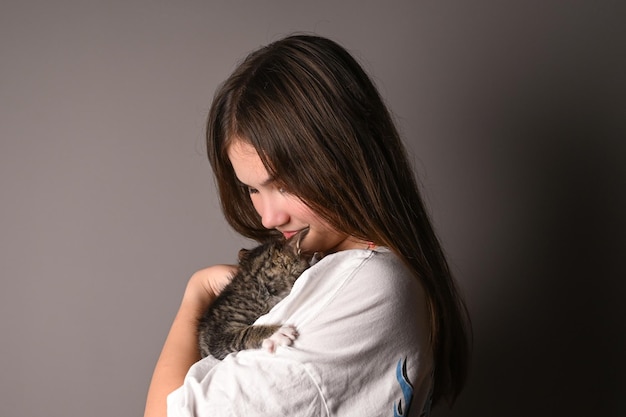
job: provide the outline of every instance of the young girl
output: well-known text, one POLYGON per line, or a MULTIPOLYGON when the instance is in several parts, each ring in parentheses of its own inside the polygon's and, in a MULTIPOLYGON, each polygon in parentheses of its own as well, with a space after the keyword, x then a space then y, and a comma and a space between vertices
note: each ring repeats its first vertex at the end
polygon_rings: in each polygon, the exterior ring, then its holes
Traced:
POLYGON ((219 265, 198 272, 191 278, 155 370, 146 405, 146 416, 281 416, 428 416, 431 405, 443 399, 454 400, 465 382, 469 351, 469 319, 422 201, 402 143, 390 115, 371 80, 347 51, 329 39, 300 35, 284 38, 250 54, 217 91, 208 119, 207 135, 208 155, 216 178, 225 217, 236 231, 259 242, 290 236, 308 227, 301 249, 319 253, 321 259, 301 275, 289 296, 256 323, 286 323, 295 326, 299 335, 290 346, 280 346, 273 354, 263 350, 247 350, 229 355, 221 362, 209 357, 200 361, 196 341, 196 320, 227 282, 233 266, 219 265))

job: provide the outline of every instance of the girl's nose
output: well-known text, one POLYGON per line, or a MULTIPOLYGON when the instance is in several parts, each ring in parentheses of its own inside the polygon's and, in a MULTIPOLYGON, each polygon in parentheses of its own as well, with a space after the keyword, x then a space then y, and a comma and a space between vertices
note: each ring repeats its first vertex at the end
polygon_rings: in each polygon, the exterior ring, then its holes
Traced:
POLYGON ((289 222, 290 218, 287 212, 279 206, 275 205, 270 201, 268 201, 263 204, 262 212, 259 213, 261 216, 263 226, 268 229, 272 229, 286 224, 289 222))

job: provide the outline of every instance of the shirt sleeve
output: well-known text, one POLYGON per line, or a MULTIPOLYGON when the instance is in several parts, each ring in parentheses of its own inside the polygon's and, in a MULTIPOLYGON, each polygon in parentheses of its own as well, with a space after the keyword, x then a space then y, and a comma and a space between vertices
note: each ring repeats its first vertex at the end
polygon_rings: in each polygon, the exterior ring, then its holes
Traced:
POLYGON ((261 354, 257 351, 252 355, 246 350, 227 357, 221 362, 209 357, 195 364, 190 370, 182 386, 168 396, 168 417, 188 417, 243 416, 252 417, 290 415, 317 417, 329 415, 325 402, 315 381, 306 365, 284 358, 261 354))

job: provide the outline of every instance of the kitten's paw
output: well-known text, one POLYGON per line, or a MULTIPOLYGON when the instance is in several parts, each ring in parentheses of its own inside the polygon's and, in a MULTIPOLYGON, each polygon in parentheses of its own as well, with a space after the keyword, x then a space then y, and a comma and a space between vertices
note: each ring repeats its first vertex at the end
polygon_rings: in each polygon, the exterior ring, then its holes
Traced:
POLYGON ((288 346, 292 345, 293 341, 298 337, 298 333, 295 327, 290 325, 281 326, 274 334, 262 342, 262 348, 273 354, 278 346, 288 346))

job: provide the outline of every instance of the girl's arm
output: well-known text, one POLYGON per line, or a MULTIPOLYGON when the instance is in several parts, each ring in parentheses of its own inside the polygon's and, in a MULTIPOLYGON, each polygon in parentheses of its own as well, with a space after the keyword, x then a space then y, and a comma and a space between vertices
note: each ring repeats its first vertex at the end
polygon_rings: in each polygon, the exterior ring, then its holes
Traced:
POLYGON ((217 265, 197 272, 189 279, 180 307, 169 332, 154 371, 147 397, 144 417, 167 417, 167 395, 182 385, 185 376, 190 367, 200 359, 197 340, 197 324, 198 320, 205 310, 215 299, 219 293, 230 280, 236 267, 229 265, 217 265))

